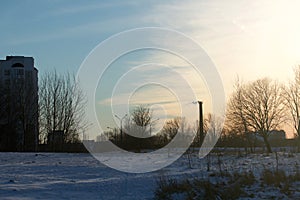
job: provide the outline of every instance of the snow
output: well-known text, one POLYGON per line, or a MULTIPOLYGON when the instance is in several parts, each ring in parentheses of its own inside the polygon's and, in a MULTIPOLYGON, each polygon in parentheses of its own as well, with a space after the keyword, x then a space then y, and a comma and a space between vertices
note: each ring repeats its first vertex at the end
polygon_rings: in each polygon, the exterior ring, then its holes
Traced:
MULTIPOLYGON (((188 157, 185 155, 171 165, 155 172, 135 174, 120 172, 105 166, 89 154, 51 153, 6 153, 2 152, 0 155, 0 199, 90 199, 126 199, 130 200, 139 199, 153 199, 157 181, 161 176, 165 176, 177 179, 192 178, 196 177, 208 179, 212 182, 216 182, 218 177, 211 175, 220 171, 220 165, 222 170, 232 173, 235 171, 242 172, 251 170, 258 180, 263 169, 268 168, 272 170, 276 168, 276 161, 275 154, 252 154, 245 156, 240 156, 234 153, 224 154, 213 154, 210 158, 211 161, 210 172, 207 172, 207 158, 197 159, 197 153, 192 155, 192 170, 188 164, 188 157)), ((270 198, 281 199, 287 198, 300 199, 300 183, 297 182, 292 185, 292 196, 288 196, 279 192, 278 188, 265 186, 263 187, 257 183, 245 190, 249 193, 254 194, 254 198, 270 198)), ((300 154, 278 153, 279 161, 279 169, 283 169, 288 174, 294 174, 299 167, 300 161, 300 154)), ((174 199, 182 199, 184 195, 179 193, 174 195, 174 199)))

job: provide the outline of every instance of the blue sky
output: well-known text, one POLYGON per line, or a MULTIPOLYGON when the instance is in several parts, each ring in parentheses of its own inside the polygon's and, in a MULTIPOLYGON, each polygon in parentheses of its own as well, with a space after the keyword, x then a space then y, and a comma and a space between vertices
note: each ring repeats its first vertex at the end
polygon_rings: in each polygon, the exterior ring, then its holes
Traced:
MULTIPOLYGON (((78 1, 66 1, 50 0, 40 1, 26 0, 22 1, 10 0, 1 2, 0 15, 0 57, 4 59, 6 55, 22 55, 33 56, 41 74, 50 69, 54 68, 58 71, 70 71, 76 73, 84 59, 95 46, 112 35, 128 29, 153 26, 173 29, 182 32, 192 38, 202 46, 215 64, 223 81, 226 95, 228 96, 232 90, 232 85, 237 76, 246 81, 267 76, 283 82, 292 77, 294 66, 300 63, 300 15, 299 11, 300 1, 261 1, 257 0, 251 1, 242 0, 184 1, 174 0, 166 2, 156 1, 78 1)), ((133 59, 129 56, 128 61, 133 59)))
POLYGON ((87 54, 100 42, 113 34, 129 28, 139 26, 137 22, 133 20, 137 15, 142 15, 143 9, 147 7, 135 5, 135 3, 124 4, 123 1, 118 2, 106 1, 89 1, 89 5, 84 1, 3 1, 1 4, 0 25, 2 30, 0 34, 1 42, 1 47, 0 54, 4 56, 10 54, 31 55, 35 57, 37 67, 42 71, 51 68, 62 69, 76 71, 87 54))
POLYGON ((76 71, 87 54, 100 42, 112 35, 128 29, 147 26, 168 27, 182 32, 193 38, 202 45, 215 62, 224 80, 226 90, 230 90, 230 84, 235 75, 239 75, 244 79, 251 79, 255 77, 269 75, 271 70, 274 78, 287 77, 292 74, 291 68, 299 62, 300 41, 297 36, 300 32, 299 27, 298 1, 262 1, 197 1, 171 1, 167 3, 158 1, 88 1, 34 1, 30 0, 18 1, 1 1, 0 24, 1 28, 0 39, 0 56, 22 54, 35 56, 37 67, 42 71, 52 68, 76 71), (231 73, 228 79, 225 72, 231 73))

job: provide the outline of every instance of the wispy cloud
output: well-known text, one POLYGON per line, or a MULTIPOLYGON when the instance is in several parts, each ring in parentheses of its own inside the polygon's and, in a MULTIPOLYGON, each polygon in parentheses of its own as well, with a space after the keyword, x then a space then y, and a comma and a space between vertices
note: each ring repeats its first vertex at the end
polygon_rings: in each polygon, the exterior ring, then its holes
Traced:
POLYGON ((219 70, 224 82, 227 94, 231 91, 233 78, 232 74, 238 74, 248 80, 257 77, 268 76, 270 71, 273 71, 274 77, 284 80, 289 72, 285 67, 291 67, 296 61, 300 61, 300 57, 294 53, 300 51, 300 42, 296 34, 300 35, 300 29, 299 14, 296 10, 300 5, 300 1, 293 1, 288 3, 284 1, 232 1, 177 1, 171 5, 165 3, 161 3, 154 7, 143 19, 145 22, 150 21, 154 21, 161 26, 165 26, 179 30, 196 39, 209 54, 219 70))
POLYGON ((57 16, 75 14, 81 14, 85 12, 100 11, 107 9, 118 7, 126 5, 135 4, 131 2, 117 1, 119 2, 113 1, 115 2, 98 2, 94 3, 88 2, 90 3, 84 2, 83 2, 80 4, 68 4, 58 8, 58 9, 51 10, 45 15, 52 16, 57 16))
MULTIPOLYGON (((45 32, 35 33, 33 35, 27 36, 23 36, 18 39, 16 37, 15 39, 7 41, 12 45, 20 45, 36 43, 44 42, 48 42, 56 40, 75 38, 81 37, 94 36, 98 34, 105 34, 105 35, 109 32, 113 33, 118 29, 122 29, 125 25, 128 19, 117 19, 113 18, 115 19, 111 19, 103 21, 99 21, 99 20, 81 24, 68 26, 61 28, 59 28, 45 32)), ((105 39, 107 38, 102 38, 105 39)))

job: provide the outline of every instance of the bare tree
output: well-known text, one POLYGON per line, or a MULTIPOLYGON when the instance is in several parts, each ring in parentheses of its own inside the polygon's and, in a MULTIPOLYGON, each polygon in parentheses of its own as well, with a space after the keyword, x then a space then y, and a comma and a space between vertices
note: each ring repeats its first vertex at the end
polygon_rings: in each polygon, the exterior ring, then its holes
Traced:
POLYGON ((38 125, 37 127, 38 121, 38 91, 34 87, 34 85, 30 79, 25 82, 24 83, 24 79, 15 79, 16 83, 13 84, 14 86, 13 90, 20 91, 18 92, 13 92, 12 97, 10 101, 14 104, 14 111, 16 116, 17 124, 19 124, 23 133, 22 140, 21 140, 25 149, 23 150, 37 150, 38 138, 38 125))
POLYGON ((162 129, 159 133, 159 138, 160 136, 161 141, 164 145, 168 144, 176 135, 176 143, 173 143, 175 146, 172 146, 172 148, 176 146, 176 147, 183 147, 190 144, 186 143, 188 142, 192 142, 192 140, 196 141, 195 138, 197 130, 188 123, 185 117, 175 117, 175 118, 167 120, 164 125, 162 129))
POLYGON ((79 132, 86 128, 86 122, 84 116, 84 111, 86 99, 83 93, 75 79, 74 75, 71 75, 68 73, 64 75, 59 75, 56 71, 45 74, 42 78, 40 82, 39 104, 40 108, 40 123, 41 139, 45 141, 49 132, 59 130, 64 132, 64 142, 77 142, 79 139, 79 132))
POLYGON ((245 133, 248 131, 248 127, 244 110, 244 93, 245 89, 242 85, 239 80, 237 80, 234 86, 234 91, 228 102, 227 106, 226 119, 226 125, 231 128, 229 129, 241 131, 245 133))
POLYGON ((206 130, 206 138, 207 136, 210 141, 213 141, 220 136, 223 130, 222 121, 221 119, 214 115, 210 113, 209 113, 206 119, 205 118, 206 130))
POLYGON ((175 118, 167 120, 164 125, 160 133, 160 135, 163 139, 165 141, 162 141, 166 144, 171 140, 179 133, 182 140, 186 139, 187 138, 192 137, 192 131, 196 131, 195 132, 198 130, 192 130, 192 128, 188 124, 185 117, 175 117, 175 118))
POLYGON ((268 152, 272 152, 271 147, 269 143, 268 138, 270 131, 279 128, 280 124, 285 121, 285 112, 283 104, 282 90, 278 83, 274 82, 267 78, 259 79, 255 81, 240 87, 233 95, 229 103, 227 115, 227 120, 232 120, 234 126, 242 129, 246 132, 250 131, 258 134, 262 137, 267 148, 268 152))
POLYGON ((162 134, 164 134, 167 140, 168 141, 172 139, 178 132, 180 127, 181 122, 181 118, 177 117, 173 119, 171 119, 167 121, 166 122, 163 127, 162 134))
POLYGON ((132 131, 135 131, 135 134, 137 134, 141 137, 146 137, 150 129, 150 126, 152 118, 152 111, 146 106, 142 105, 135 107, 131 114, 131 118, 133 123, 134 123, 134 128, 131 128, 132 131))
POLYGON ((284 91, 285 105, 289 112, 290 120, 291 118, 292 125, 295 131, 295 135, 294 136, 298 138, 298 151, 300 151, 300 126, 299 128, 300 122, 300 65, 294 69, 294 80, 289 83, 288 86, 284 87, 283 88, 284 91))
POLYGON ((268 152, 272 152, 270 145, 268 141, 268 136, 271 130, 277 129, 285 120, 285 112, 283 104, 283 98, 281 92, 281 88, 276 82, 272 82, 270 79, 264 78, 253 82, 246 87, 244 103, 246 119, 248 122, 249 129, 255 132, 258 132, 263 139, 267 148, 268 152))
POLYGON ((247 146, 250 146, 250 151, 253 152, 254 141, 255 141, 251 135, 250 135, 248 122, 246 119, 246 115, 245 111, 246 107, 245 103, 245 92, 246 88, 245 87, 239 79, 238 77, 234 86, 234 91, 227 104, 227 109, 226 113, 225 126, 230 132, 232 134, 238 135, 242 135, 244 139, 245 141, 246 139, 245 148, 246 153, 247 151, 247 146))

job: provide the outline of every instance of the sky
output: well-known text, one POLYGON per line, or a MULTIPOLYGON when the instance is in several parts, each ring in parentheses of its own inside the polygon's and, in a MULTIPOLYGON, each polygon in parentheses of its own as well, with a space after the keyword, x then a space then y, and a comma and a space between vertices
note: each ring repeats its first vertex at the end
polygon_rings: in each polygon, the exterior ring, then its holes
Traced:
MULTIPOLYGON (((245 82, 268 76, 281 82, 286 82, 293 77, 293 68, 300 63, 300 24, 299 1, 285 1, 281 0, 265 1, 254 0, 250 1, 240 0, 182 1, 178 0, 166 1, 87 1, 66 1, 50 0, 40 1, 26 0, 22 1, 10 0, 5 0, 1 2, 0 15, 0 58, 4 59, 8 55, 18 55, 33 56, 40 75, 55 68, 59 72, 77 72, 83 61, 98 44, 113 35, 130 29, 146 27, 158 27, 171 29, 181 32, 196 41, 205 51, 215 65, 222 80, 226 97, 230 96, 237 76, 245 82)), ((197 98, 205 99, 207 103, 206 112, 212 110, 209 90, 205 85, 205 78, 191 77, 196 75, 190 69, 189 64, 170 55, 158 51, 154 52, 150 51, 128 53, 127 58, 121 57, 110 66, 111 72, 108 71, 106 83, 103 79, 105 87, 96 93, 96 108, 99 115, 110 111, 104 111, 110 102, 113 87, 105 86, 119 83, 122 73, 144 63, 154 62, 179 68, 185 66, 181 73, 186 75, 184 79, 190 80, 190 84, 199 85, 202 87, 192 87, 197 98), (124 71, 119 69, 122 64, 124 71)), ((152 85, 152 87, 142 87, 130 97, 132 102, 147 98, 149 104, 156 104, 158 99, 164 99, 167 112, 167 116, 175 116, 174 106, 170 105, 170 99, 175 98, 171 91, 158 85, 152 85), (152 93, 159 91, 170 97, 148 98, 159 94, 152 93), (137 98, 144 93, 149 95, 137 98)), ((151 66, 141 74, 147 74, 160 80, 168 78, 172 81, 176 76, 169 76, 168 68, 151 66)), ((121 100, 124 93, 129 94, 126 87, 134 82, 124 82, 114 90, 115 100, 121 100)), ((103 127, 119 124, 117 119, 114 123, 102 117, 103 127)), ((115 103, 115 114, 122 116, 127 112, 117 108, 119 104, 115 103)), ((141 76, 133 81, 146 79, 141 76)), ((161 115, 158 111, 156 119, 161 115)))

